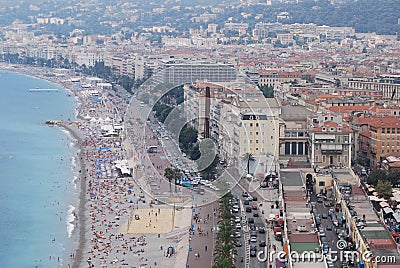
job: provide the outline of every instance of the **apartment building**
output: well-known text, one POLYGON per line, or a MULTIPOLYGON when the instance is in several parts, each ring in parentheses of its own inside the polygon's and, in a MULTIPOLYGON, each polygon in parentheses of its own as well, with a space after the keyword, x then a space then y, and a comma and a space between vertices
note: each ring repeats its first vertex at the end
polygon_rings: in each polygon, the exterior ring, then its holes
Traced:
POLYGON ((232 64, 223 64, 204 62, 189 62, 187 63, 167 63, 163 65, 164 73, 164 82, 176 85, 180 85, 188 83, 194 83, 206 80, 210 82, 227 82, 236 80, 237 74, 236 70, 232 64))
POLYGON ((357 141, 359 150, 357 155, 364 164, 371 167, 380 166, 383 156, 400 152, 400 118, 395 116, 390 116, 386 117, 355 118, 353 125, 360 130, 357 141))
POLYGON ((381 92, 383 99, 399 101, 400 99, 400 75, 389 74, 391 75, 382 75, 375 77, 357 77, 349 78, 347 82, 347 87, 350 89, 358 89, 381 92))
POLYGON ((280 106, 276 99, 266 99, 258 88, 244 85, 240 88, 233 89, 211 83, 203 83, 184 86, 185 114, 192 126, 199 130, 199 140, 205 137, 205 124, 207 107, 206 87, 210 88, 209 111, 209 129, 210 137, 217 143, 220 153, 220 158, 236 165, 240 163, 243 155, 250 153, 256 156, 270 154, 278 156, 279 144, 279 122, 280 106))
POLYGON ((342 118, 341 115, 325 114, 319 112, 316 116, 313 116, 308 119, 308 143, 310 144, 309 153, 309 159, 312 167, 318 167, 322 168, 328 166, 339 166, 350 167, 351 165, 352 146, 353 138, 353 131, 346 123, 342 122, 342 118))
POLYGON ((287 72, 276 70, 261 70, 257 73, 259 74, 258 84, 261 86, 274 87, 275 89, 279 86, 284 83, 292 82, 301 80, 303 75, 299 72, 287 72))

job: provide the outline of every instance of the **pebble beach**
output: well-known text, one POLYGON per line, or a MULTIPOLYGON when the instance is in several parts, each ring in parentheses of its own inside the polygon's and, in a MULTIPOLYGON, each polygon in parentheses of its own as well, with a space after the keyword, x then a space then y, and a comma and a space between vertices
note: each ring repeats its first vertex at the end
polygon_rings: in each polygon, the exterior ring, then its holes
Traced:
POLYGON ((46 123, 50 127, 59 127, 68 131, 76 140, 75 145, 78 149, 77 158, 77 184, 80 185, 79 205, 74 214, 75 219, 70 223, 74 225, 72 236, 77 247, 64 258, 58 267, 185 267, 189 248, 189 230, 191 222, 191 208, 171 209, 170 205, 155 202, 150 185, 145 181, 151 177, 153 183, 158 182, 158 191, 162 191, 162 187, 168 190, 168 184, 160 173, 170 163, 166 161, 150 167, 146 161, 151 161, 145 153, 147 140, 154 137, 141 135, 143 126, 137 118, 129 118, 128 115, 134 116, 135 112, 126 113, 131 95, 125 91, 98 86, 92 81, 90 88, 80 86, 89 82, 85 77, 72 77, 66 72, 62 73, 51 69, 33 69, 17 66, 8 70, 30 75, 56 83, 67 89, 78 101, 77 120, 60 120, 50 117, 46 123), (106 125, 123 125, 122 119, 129 123, 130 128, 124 130, 129 139, 121 132, 104 135, 106 125), (131 174, 127 175, 125 170, 130 170, 131 174))

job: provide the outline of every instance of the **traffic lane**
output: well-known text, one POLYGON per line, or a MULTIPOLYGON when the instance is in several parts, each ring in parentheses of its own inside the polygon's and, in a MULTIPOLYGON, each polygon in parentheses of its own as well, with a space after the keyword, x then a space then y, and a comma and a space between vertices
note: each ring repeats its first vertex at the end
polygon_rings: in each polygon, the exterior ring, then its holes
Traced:
MULTIPOLYGON (((325 207, 323 203, 316 202, 315 204, 317 212, 320 216, 321 220, 321 226, 319 227, 322 227, 325 233, 331 252, 338 252, 337 243, 338 240, 335 229, 337 228, 333 223, 330 217, 329 216, 329 208, 325 207), (326 228, 327 226, 331 226, 332 230, 327 232, 326 228), (324 214, 328 215, 326 219, 321 217, 324 214)), ((335 267, 340 268, 341 268, 341 264, 340 260, 337 260, 337 261, 333 263, 335 267)), ((315 199, 316 201, 316 196, 315 199)))
MULTIPOLYGON (((267 243, 266 233, 259 233, 259 227, 265 227, 263 220, 263 216, 260 210, 259 211, 258 201, 248 201, 248 205, 244 205, 247 198, 242 196, 243 191, 239 186, 233 187, 233 194, 242 200, 243 204, 243 209, 245 210, 245 215, 247 219, 247 228, 250 234, 253 231, 257 234, 257 241, 253 242, 247 241, 248 245, 256 245, 257 247, 256 253, 262 250, 266 249, 259 246, 261 240, 267 243), (250 226, 254 226, 256 228, 253 230, 250 229, 250 226), (250 212, 246 211, 247 207, 251 208, 250 212), (253 209, 253 204, 256 208, 258 209, 253 209), (258 216, 254 216, 256 212, 258 216)), ((257 257, 250 257, 250 263, 249 267, 255 268, 262 267, 267 267, 267 263, 263 263, 258 261, 257 257)), ((243 247, 242 245, 241 253, 245 254, 245 247, 244 249, 245 242, 242 234, 243 247)), ((245 264, 239 261, 239 266, 245 267, 245 264)))

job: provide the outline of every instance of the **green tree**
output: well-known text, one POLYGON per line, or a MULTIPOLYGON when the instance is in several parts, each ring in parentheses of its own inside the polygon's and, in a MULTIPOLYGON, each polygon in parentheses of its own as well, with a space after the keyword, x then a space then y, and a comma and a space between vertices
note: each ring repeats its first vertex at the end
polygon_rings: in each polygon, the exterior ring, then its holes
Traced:
POLYGON ((367 180, 367 183, 376 186, 379 181, 385 181, 387 180, 387 176, 385 172, 386 171, 384 171, 380 169, 376 169, 371 172, 367 180))
POLYGON ((198 135, 198 131, 195 128, 185 125, 179 134, 179 146, 181 149, 183 151, 188 154, 190 149, 192 148, 195 143, 196 145, 198 135))
POLYGON ((391 171, 387 176, 387 179, 391 182, 392 186, 396 187, 396 186, 400 184, 400 170, 393 170, 395 171, 391 171))
POLYGON ((251 161, 255 161, 256 160, 253 154, 251 153, 247 153, 243 155, 243 159, 246 161, 247 165, 247 174, 250 174, 250 163, 251 161))
POLYGON ((214 250, 214 254, 215 258, 213 267, 216 268, 224 267, 225 268, 234 268, 234 260, 232 256, 236 253, 235 243, 236 239, 234 235, 235 229, 233 225, 231 208, 232 194, 229 192, 220 198, 219 213, 219 218, 218 225, 219 227, 217 235, 216 245, 214 250))
MULTIPOLYGON (((170 193, 172 192, 172 188, 171 184, 173 180, 174 181, 174 183, 177 178, 181 178, 182 175, 179 169, 172 167, 166 167, 164 171, 164 177, 168 179, 169 184, 170 188, 170 193)), ((175 193, 176 191, 176 182, 175 184, 175 193)))
POLYGON ((265 98, 274 98, 274 87, 269 87, 265 85, 261 86, 259 86, 259 87, 263 94, 265 98))
POLYGON ((375 190, 379 193, 379 197, 383 198, 388 199, 392 196, 392 186, 390 182, 391 181, 378 181, 377 185, 375 188, 375 190))

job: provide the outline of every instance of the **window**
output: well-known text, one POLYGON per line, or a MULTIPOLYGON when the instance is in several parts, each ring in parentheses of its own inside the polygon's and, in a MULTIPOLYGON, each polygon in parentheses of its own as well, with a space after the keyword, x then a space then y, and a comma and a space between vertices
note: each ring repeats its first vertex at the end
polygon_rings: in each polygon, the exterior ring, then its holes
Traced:
POLYGON ((319 162, 319 156, 317 154, 315 157, 315 162, 319 162))
POLYGON ((260 150, 258 149, 260 148, 256 148, 256 151, 260 150))
POLYGON ((258 125, 260 124, 256 123, 256 127, 260 126, 258 125))
POLYGON ((325 186, 325 182, 323 181, 319 181, 319 186, 325 186))
POLYGON ((250 144, 252 144, 252 140, 248 140, 250 141, 250 144))
POLYGON ((259 140, 256 140, 256 144, 260 143, 259 142, 259 140))
POLYGON ((259 135, 259 132, 256 132, 256 135, 259 135))
POLYGON ((322 157, 322 162, 325 162, 326 160, 326 156, 324 154, 322 157))
POLYGON ((250 123, 250 127, 254 126, 253 125, 253 123, 250 123))

